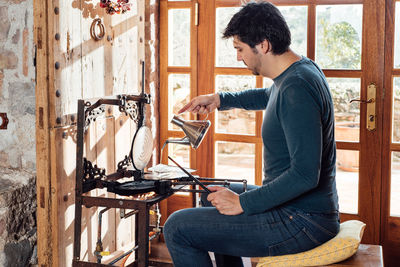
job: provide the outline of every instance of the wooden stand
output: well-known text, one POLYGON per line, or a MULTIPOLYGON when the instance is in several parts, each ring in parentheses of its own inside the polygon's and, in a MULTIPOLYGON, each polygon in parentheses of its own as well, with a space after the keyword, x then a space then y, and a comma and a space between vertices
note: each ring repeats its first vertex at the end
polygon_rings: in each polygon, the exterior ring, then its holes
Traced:
MULTIPOLYGON (((372 245, 360 244, 360 245, 356 254, 346 260, 334 264, 328 265, 323 265, 325 266, 344 267, 348 267, 352 266, 356 267, 383 267, 383 259, 382 246, 378 245, 372 245)), ((252 267, 256 267, 257 263, 257 257, 252 260, 252 267)))
POLYGON ((383 261, 382 246, 378 245, 370 245, 360 244, 357 253, 348 259, 344 261, 334 264, 333 264, 329 266, 342 267, 356 266, 361 267, 383 267, 383 261))

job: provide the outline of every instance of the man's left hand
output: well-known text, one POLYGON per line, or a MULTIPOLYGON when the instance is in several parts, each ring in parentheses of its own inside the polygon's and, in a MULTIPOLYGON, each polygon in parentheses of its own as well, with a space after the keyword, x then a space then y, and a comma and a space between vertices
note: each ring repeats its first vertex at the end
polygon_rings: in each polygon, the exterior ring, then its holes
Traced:
POLYGON ((207 200, 211 202, 212 204, 221 214, 226 215, 237 215, 243 213, 243 210, 240 204, 239 195, 236 193, 232 191, 227 188, 218 186, 210 186, 212 187, 208 187, 208 189, 213 192, 208 195, 207 200))

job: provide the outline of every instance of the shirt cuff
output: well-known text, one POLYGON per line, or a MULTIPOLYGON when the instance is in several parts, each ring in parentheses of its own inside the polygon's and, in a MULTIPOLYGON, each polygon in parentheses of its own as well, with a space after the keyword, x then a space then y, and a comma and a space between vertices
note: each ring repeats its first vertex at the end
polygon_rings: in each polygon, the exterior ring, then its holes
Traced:
POLYGON ((233 105, 234 101, 233 100, 232 94, 231 94, 227 92, 219 92, 218 94, 220 98, 220 107, 217 109, 221 111, 230 109, 233 105))
POLYGON ((243 210, 245 215, 250 215, 251 213, 251 212, 248 207, 248 201, 247 203, 246 193, 243 193, 239 195, 239 198, 240 204, 243 210))

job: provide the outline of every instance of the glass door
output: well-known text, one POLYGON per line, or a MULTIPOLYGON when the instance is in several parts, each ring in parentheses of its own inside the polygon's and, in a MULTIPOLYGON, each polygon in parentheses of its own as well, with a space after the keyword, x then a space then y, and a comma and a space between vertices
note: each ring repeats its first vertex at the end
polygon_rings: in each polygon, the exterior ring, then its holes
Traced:
MULTIPOLYGON (((390 117, 392 102, 388 100, 390 88, 400 83, 399 65, 392 65, 390 72, 390 87, 387 82, 384 89, 384 77, 389 75, 389 70, 385 70, 385 6, 381 0, 276 0, 272 2, 278 6, 288 23, 292 33, 292 49, 316 62, 323 69, 331 89, 336 111, 337 171, 337 183, 341 216, 342 220, 359 219, 367 224, 363 242, 376 244, 380 242, 381 222, 381 208, 385 197, 382 193, 382 173, 386 177, 391 176, 382 172, 383 162, 388 159, 389 150, 400 155, 400 146, 394 142, 385 145, 383 141, 383 126, 389 137, 390 117)), ((174 108, 179 108, 178 97, 185 103, 189 97, 223 91, 233 91, 256 87, 269 87, 273 81, 252 74, 241 62, 236 62, 236 53, 230 40, 221 40, 222 31, 231 17, 240 7, 243 1, 233 0, 164 1, 161 3, 161 99, 160 103, 161 145, 168 136, 182 136, 168 125, 174 108), (191 16, 190 25, 190 64, 183 66, 174 66, 171 51, 183 43, 178 41, 175 47, 170 39, 175 37, 169 30, 174 27, 170 17, 180 8, 186 8, 191 16), (183 84, 184 76, 190 88, 183 84)), ((200 176, 209 177, 247 179, 249 183, 262 184, 262 144, 260 131, 263 118, 263 112, 235 110, 211 113, 207 118, 212 121, 212 126, 202 144, 197 150, 186 152, 186 164, 197 169, 200 176)), ((177 208, 185 206, 171 200, 168 205, 177 208)), ((169 147, 167 153, 171 155, 177 151, 169 147)), ((182 48, 175 50, 184 54, 186 50, 182 48)), ((394 11, 394 0, 390 0, 392 7, 394 11)), ((389 185, 384 193, 391 191, 389 185)), ((393 197, 400 197, 394 192, 393 197)), ((400 39, 392 37, 392 41, 400 39)))
POLYGON ((383 157, 382 172, 382 215, 381 219, 382 229, 381 241, 385 259, 385 265, 394 266, 400 262, 400 257, 399 253, 400 249, 400 1, 390 0, 386 2, 386 9, 388 13, 386 16, 385 63, 385 77, 384 86, 385 90, 384 107, 384 125, 382 159, 383 157))
MULTIPOLYGON (((335 106, 336 118, 337 164, 337 184, 343 220, 358 219, 368 223, 363 242, 378 243, 379 239, 381 182, 381 166, 382 108, 384 29, 384 7, 377 1, 346 0, 336 1, 321 0, 309 1, 277 1, 272 2, 278 6, 288 23, 292 33, 292 49, 298 53, 308 57, 317 62, 324 71, 331 89, 335 106), (368 99, 368 86, 374 86, 376 92, 373 103, 366 103, 368 99), (375 112, 372 117, 373 123, 367 121, 373 105, 375 112), (373 17, 374 21, 366 19, 373 17)), ((216 113, 209 117, 212 121, 213 128, 207 138, 208 143, 196 156, 209 159, 200 163, 200 170, 204 175, 214 177, 245 178, 250 183, 261 184, 262 176, 262 146, 260 129, 263 115, 261 111, 230 110, 216 113)), ((240 7, 241 1, 219 0, 217 1, 199 1, 200 21, 198 30, 199 40, 205 40, 198 43, 198 87, 201 94, 223 91, 233 91, 256 87, 268 87, 272 81, 268 79, 252 75, 241 62, 236 62, 236 53, 230 40, 221 40, 221 33, 231 17, 240 7)))
MULTIPOLYGON (((159 109, 160 123, 160 148, 167 139, 176 139, 184 137, 182 130, 178 127, 170 123, 173 115, 177 115, 177 111, 192 98, 197 95, 197 58, 198 22, 196 19, 198 12, 198 5, 196 1, 176 1, 160 0, 160 103, 159 109)), ((170 156, 182 166, 196 169, 196 153, 188 146, 170 143, 160 153, 160 163, 174 165, 166 156, 170 156)), ((175 210, 193 206, 193 202, 192 195, 188 193, 176 193, 171 197, 161 202, 162 223, 166 221, 167 216, 175 210)), ((195 119, 193 115, 186 113, 181 115, 185 120, 191 119, 195 119)))

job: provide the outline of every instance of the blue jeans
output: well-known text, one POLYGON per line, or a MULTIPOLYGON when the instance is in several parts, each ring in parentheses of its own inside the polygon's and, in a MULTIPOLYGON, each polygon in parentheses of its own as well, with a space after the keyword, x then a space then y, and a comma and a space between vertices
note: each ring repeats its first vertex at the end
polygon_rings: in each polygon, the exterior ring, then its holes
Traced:
MULTIPOLYGON (((339 230, 339 213, 326 214, 316 213, 309 213, 287 206, 281 206, 259 214, 249 215, 242 214, 234 216, 222 215, 206 199, 207 195, 203 193, 202 198, 203 207, 179 210, 170 215, 164 226, 164 237, 175 267, 205 267, 212 266, 208 251, 216 253, 217 267, 227 266, 231 267, 242 266, 241 257, 258 257, 291 254, 308 250, 320 245, 335 236, 339 230)), ((230 189, 240 194, 243 189, 241 184, 231 184, 230 189)), ((248 186, 248 191, 257 188, 257 186, 248 186)))

